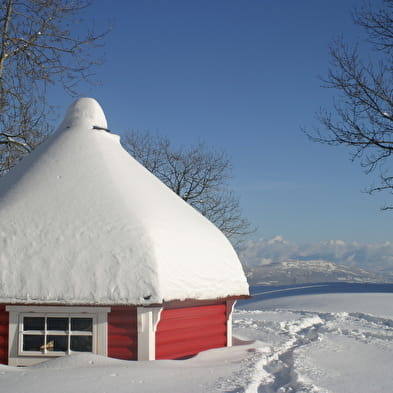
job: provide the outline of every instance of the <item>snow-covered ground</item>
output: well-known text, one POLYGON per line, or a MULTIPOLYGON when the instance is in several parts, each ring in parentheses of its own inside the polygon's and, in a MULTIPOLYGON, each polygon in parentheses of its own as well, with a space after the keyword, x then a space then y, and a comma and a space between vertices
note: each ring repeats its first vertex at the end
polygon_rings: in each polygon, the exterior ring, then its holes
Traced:
POLYGON ((178 361, 128 362, 86 354, 76 355, 54 360, 31 368, 14 368, 0 365, 0 392, 9 393, 81 392, 86 393, 158 392, 163 393, 192 392, 295 393, 375 393, 392 392, 393 338, 393 293, 359 293, 355 294, 324 294, 284 297, 261 301, 244 303, 234 312, 234 335, 241 340, 254 342, 229 348, 208 351, 188 360, 178 361))
POLYGON ((234 319, 234 333, 240 338, 258 340, 258 347, 265 349, 259 365, 263 367, 263 374, 255 369, 253 390, 249 385, 245 392, 257 392, 352 393, 380 393, 393 391, 391 368, 393 364, 393 294, 379 293, 358 293, 354 294, 325 294, 284 297, 251 303, 237 310, 234 319))

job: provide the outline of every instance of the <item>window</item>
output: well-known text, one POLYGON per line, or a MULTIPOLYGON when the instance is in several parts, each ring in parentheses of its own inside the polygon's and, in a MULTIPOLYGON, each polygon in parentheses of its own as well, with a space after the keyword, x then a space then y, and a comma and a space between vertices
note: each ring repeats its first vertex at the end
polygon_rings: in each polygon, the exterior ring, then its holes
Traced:
POLYGON ((9 313, 10 320, 9 335, 9 364, 14 366, 23 365, 31 365, 55 356, 61 356, 77 352, 89 352, 103 355, 107 355, 107 315, 111 307, 33 306, 7 306, 6 309, 9 313))
POLYGON ((57 354, 76 352, 95 352, 93 345, 94 328, 96 324, 95 317, 88 317, 81 315, 72 315, 56 314, 38 315, 34 313, 20 314, 21 323, 19 325, 20 331, 19 338, 20 336, 19 353, 27 355, 39 352, 44 354, 51 353, 59 353, 57 354))

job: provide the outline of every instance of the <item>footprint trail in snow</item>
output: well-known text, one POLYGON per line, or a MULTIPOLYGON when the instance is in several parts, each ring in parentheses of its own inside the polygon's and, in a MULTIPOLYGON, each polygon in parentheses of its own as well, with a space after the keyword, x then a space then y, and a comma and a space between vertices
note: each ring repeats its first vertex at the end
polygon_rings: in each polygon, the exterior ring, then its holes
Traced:
POLYGON ((234 334, 245 340, 257 340, 256 346, 259 359, 255 359, 254 369, 250 381, 243 391, 247 393, 345 393, 360 392, 381 393, 383 388, 375 382, 373 387, 371 381, 375 378, 382 380, 390 373, 388 364, 393 363, 393 314, 380 317, 368 312, 357 311, 349 312, 329 312, 327 307, 314 307, 317 311, 293 307, 282 308, 275 306, 264 307, 262 301, 253 306, 254 310, 238 309, 234 315, 234 334), (365 384, 371 384, 365 391, 365 384), (377 357, 378 362, 374 363, 377 357))

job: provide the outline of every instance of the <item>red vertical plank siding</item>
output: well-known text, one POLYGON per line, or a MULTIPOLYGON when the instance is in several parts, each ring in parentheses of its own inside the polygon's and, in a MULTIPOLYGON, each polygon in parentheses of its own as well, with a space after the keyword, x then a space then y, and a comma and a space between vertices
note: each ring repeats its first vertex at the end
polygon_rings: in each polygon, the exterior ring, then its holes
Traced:
POLYGON ((129 360, 137 360, 137 314, 136 307, 112 307, 111 311, 108 315, 108 356, 114 358, 129 360))
POLYGON ((204 350, 226 346, 227 340, 227 316, 226 303, 218 303, 213 305, 196 306, 192 307, 171 309, 165 309, 162 311, 160 321, 157 327, 156 336, 156 359, 178 359, 194 355, 204 350))
POLYGON ((0 305, 0 364, 8 364, 8 345, 9 319, 9 315, 7 311, 6 313, 5 306, 6 305, 0 305))

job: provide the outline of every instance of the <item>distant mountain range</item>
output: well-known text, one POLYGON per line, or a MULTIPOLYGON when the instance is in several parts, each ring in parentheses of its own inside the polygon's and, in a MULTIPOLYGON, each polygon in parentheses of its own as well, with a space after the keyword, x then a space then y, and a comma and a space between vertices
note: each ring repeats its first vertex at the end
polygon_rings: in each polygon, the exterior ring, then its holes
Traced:
POLYGON ((392 272, 383 274, 371 272, 358 268, 340 265, 322 260, 311 260, 307 261, 293 260, 283 262, 275 263, 245 268, 248 279, 250 285, 293 285, 297 284, 329 282, 388 283, 393 282, 393 276, 392 272))

